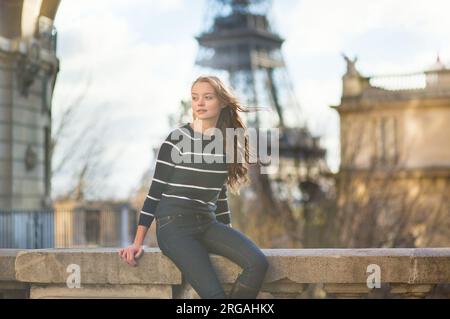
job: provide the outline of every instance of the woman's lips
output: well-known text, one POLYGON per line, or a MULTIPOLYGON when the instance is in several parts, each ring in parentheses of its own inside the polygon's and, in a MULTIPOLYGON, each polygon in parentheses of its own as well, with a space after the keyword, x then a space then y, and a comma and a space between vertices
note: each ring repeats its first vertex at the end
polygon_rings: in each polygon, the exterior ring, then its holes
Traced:
POLYGON ((197 110, 197 113, 202 113, 206 112, 206 110, 197 110))

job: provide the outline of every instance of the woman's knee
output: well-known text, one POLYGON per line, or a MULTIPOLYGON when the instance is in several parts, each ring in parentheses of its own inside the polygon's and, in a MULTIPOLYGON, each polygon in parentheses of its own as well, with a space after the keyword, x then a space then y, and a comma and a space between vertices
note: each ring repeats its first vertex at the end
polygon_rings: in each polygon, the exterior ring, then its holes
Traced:
POLYGON ((262 260, 261 264, 262 262, 262 266, 264 270, 264 272, 268 272, 267 271, 269 267, 269 262, 267 257, 263 254, 262 256, 263 256, 262 260))
POLYGON ((268 259, 267 258, 264 253, 262 253, 262 252, 258 254, 253 263, 253 267, 259 272, 262 274, 264 274, 267 272, 269 265, 268 259))

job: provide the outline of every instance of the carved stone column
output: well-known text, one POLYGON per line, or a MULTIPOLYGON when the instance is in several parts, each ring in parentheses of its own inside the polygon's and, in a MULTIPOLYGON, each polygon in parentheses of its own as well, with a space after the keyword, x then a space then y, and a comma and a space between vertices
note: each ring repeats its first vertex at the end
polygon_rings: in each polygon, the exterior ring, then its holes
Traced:
POLYGON ((41 6, 24 6, 23 0, 5 0, 0 2, 0 208, 10 210, 37 210, 51 208, 50 180, 51 176, 51 102, 56 78, 59 68, 59 61, 56 55, 56 30, 53 23, 60 0, 42 1, 41 6))

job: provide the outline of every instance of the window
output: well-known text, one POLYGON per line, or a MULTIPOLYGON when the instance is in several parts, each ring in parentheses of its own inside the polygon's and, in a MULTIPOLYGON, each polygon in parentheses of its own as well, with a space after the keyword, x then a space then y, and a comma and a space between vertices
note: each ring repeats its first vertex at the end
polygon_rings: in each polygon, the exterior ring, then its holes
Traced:
POLYGON ((375 132, 375 160, 377 165, 395 165, 397 162, 398 153, 397 136, 397 122, 396 118, 392 117, 381 117, 376 119, 374 124, 375 132))

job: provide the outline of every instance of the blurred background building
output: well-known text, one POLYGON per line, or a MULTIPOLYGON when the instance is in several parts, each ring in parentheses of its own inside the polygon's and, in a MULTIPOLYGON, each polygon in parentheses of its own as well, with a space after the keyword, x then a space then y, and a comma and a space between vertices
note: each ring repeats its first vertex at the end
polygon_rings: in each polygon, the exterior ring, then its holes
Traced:
POLYGON ((0 192, 0 204, 3 209, 34 209, 41 208, 45 209, 51 207, 50 195, 51 181, 51 105, 52 95, 59 67, 59 61, 56 55, 56 31, 53 25, 53 21, 60 1, 46 1, 37 6, 37 1, 0 1, 0 61, 1 65, 0 72, 1 89, 0 102, 1 117, 0 128, 1 135, 0 150, 1 169, 0 192))
POLYGON ((450 69, 444 65, 438 57, 435 63, 423 72, 409 74, 362 76, 355 66, 357 59, 352 60, 345 56, 347 63, 347 71, 343 77, 343 90, 341 104, 333 107, 339 112, 341 129, 341 164, 338 176, 338 212, 336 222, 341 230, 338 240, 345 247, 423 247, 448 246, 450 236, 450 130, 448 124, 450 120, 450 69))

